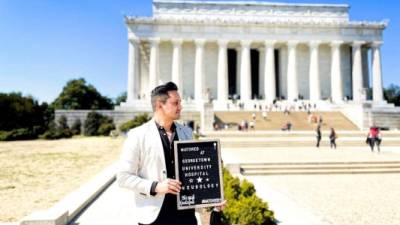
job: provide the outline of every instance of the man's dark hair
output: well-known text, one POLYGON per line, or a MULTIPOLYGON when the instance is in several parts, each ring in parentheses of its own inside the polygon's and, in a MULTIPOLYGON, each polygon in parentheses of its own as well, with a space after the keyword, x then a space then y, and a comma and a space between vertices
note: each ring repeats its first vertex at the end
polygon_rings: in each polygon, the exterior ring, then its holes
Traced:
POLYGON ((168 92, 171 91, 178 91, 178 88, 175 83, 171 82, 167 82, 167 83, 158 86, 154 88, 151 92, 151 102, 153 110, 154 111, 155 111, 156 101, 160 101, 163 103, 165 103, 169 97, 168 92))

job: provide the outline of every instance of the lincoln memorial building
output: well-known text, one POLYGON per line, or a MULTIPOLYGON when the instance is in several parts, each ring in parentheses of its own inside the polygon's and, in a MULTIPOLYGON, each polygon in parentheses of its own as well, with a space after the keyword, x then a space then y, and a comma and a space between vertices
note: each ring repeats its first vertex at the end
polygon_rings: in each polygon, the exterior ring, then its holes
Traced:
MULTIPOLYGON (((153 0, 153 15, 149 17, 126 16, 125 20, 128 32, 128 52, 127 99, 116 110, 136 112, 152 112, 149 97, 151 89, 160 84, 173 80, 179 87, 184 111, 203 112, 205 104, 211 105, 213 111, 224 111, 237 110, 238 102, 241 110, 253 110, 255 104, 266 106, 276 102, 287 104, 295 104, 299 102, 318 105, 320 110, 345 110, 352 107, 367 107, 372 110, 395 108, 383 99, 381 47, 383 43, 383 31, 388 25, 388 21, 351 21, 349 17, 349 5, 337 4, 296 4, 253 1, 196 1, 174 0, 153 0)), ((357 110, 350 110, 344 114, 357 120, 357 110)))

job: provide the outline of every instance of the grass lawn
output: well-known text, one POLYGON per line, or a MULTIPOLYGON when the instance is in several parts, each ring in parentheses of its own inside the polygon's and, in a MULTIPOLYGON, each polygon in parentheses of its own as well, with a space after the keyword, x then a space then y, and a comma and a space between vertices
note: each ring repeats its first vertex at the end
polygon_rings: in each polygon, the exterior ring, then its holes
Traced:
POLYGON ((17 221, 34 211, 46 209, 89 180, 103 169, 117 160, 119 156, 124 139, 120 138, 113 139, 108 137, 76 137, 76 138, 51 141, 43 140, 26 141, 4 142, 0 142, 0 222, 12 222, 17 221))

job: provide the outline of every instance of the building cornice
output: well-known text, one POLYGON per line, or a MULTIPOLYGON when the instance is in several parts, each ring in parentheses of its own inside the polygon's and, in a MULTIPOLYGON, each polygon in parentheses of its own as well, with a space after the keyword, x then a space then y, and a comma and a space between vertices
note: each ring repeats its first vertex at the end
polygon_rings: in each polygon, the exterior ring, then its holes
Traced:
POLYGON ((389 20, 384 20, 379 22, 377 21, 339 21, 331 20, 333 21, 319 20, 318 19, 312 20, 306 20, 302 21, 298 20, 294 20, 287 18, 266 19, 258 18, 241 18, 237 19, 221 18, 201 18, 195 19, 173 18, 168 19, 164 18, 144 17, 138 17, 126 16, 125 21, 127 25, 211 25, 224 26, 228 25, 239 26, 245 25, 258 26, 267 26, 290 27, 296 26, 311 27, 319 27, 342 28, 363 28, 380 29, 384 29, 388 26, 389 20))
POLYGON ((153 3, 159 3, 180 4, 186 4, 191 5, 189 4, 197 5, 201 4, 202 5, 252 5, 273 6, 287 6, 308 7, 324 7, 341 8, 345 8, 347 9, 351 7, 347 4, 320 4, 298 3, 292 3, 274 2, 270 2, 248 1, 209 1, 187 0, 153 0, 153 3))

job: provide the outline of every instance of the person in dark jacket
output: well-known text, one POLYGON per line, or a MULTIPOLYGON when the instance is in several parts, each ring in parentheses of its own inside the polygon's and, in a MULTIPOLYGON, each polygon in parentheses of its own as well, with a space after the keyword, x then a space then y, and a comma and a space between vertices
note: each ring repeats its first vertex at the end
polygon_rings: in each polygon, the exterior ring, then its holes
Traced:
POLYGON ((332 148, 336 149, 337 145, 336 144, 337 135, 334 129, 334 128, 331 127, 330 132, 329 138, 330 142, 330 148, 332 148))
POLYGON ((319 148, 321 139, 322 139, 321 128, 320 124, 319 126, 318 124, 316 131, 316 138, 317 140, 316 147, 319 148))

